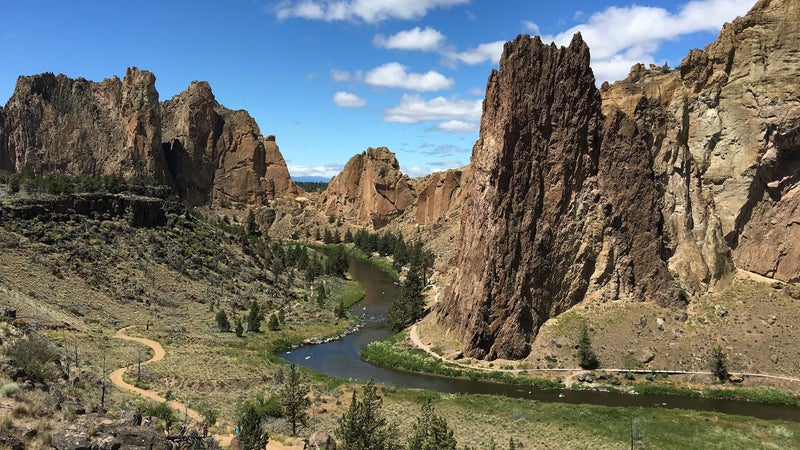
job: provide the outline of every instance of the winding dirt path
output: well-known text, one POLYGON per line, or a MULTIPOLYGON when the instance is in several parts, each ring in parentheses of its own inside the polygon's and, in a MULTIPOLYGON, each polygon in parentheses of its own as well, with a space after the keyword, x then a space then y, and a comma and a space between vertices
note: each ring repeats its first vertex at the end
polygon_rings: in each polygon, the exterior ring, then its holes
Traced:
MULTIPOLYGON (((470 365, 447 359, 432 350, 430 346, 422 342, 417 328, 417 324, 414 324, 409 331, 409 337, 413 344, 433 357, 442 361, 462 367, 476 370, 500 372, 505 372, 517 374, 523 372, 564 372, 568 373, 566 382, 567 386, 579 373, 587 371, 582 369, 559 368, 549 369, 503 369, 470 365)), ((620 373, 660 373, 674 375, 713 375, 710 371, 657 370, 615 369, 611 369, 601 368, 600 370, 605 372, 620 373)), ((736 375, 751 377, 756 377, 795 382, 800 383, 800 378, 757 373, 735 372, 736 375)))
MULTIPOLYGON (((193 421, 198 422, 203 422, 203 417, 199 412, 189 407, 177 400, 172 400, 168 401, 153 390, 148 390, 139 388, 124 381, 123 376, 129 368, 126 366, 113 371, 109 376, 111 383, 118 387, 138 394, 146 398, 159 402, 165 402, 172 408, 176 410, 181 411, 193 421)), ((156 341, 145 338, 136 337, 125 334, 125 332, 134 326, 129 326, 119 330, 115 333, 114 338, 135 342, 145 345, 153 350, 153 357, 150 359, 141 363, 143 365, 149 364, 163 360, 166 355, 164 348, 156 341)), ((266 448, 268 450, 290 450, 298 448, 294 446, 286 446, 275 440, 270 440, 266 448)), ((213 435, 222 447, 230 447, 234 435, 230 434, 213 435)))

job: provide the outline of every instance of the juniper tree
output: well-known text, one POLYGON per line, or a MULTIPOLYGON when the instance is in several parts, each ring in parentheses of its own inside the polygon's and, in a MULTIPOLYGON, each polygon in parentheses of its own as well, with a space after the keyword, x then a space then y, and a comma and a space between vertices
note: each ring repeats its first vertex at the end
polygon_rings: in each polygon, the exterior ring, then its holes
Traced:
POLYGON ((247 317, 247 331, 257 333, 261 331, 261 322, 263 319, 263 315, 261 311, 257 302, 253 300, 250 305, 250 310, 247 317))
POLYGON ((591 337, 588 326, 585 323, 581 328, 577 345, 578 349, 579 365, 584 369, 594 369, 598 367, 598 360, 592 344, 591 337))
POLYGON ((414 432, 408 441, 408 448, 418 450, 456 450, 457 442, 451 429, 444 418, 436 414, 432 401, 429 398, 426 403, 422 405, 422 416, 418 417, 414 432))
POLYGON ((298 425, 307 426, 308 414, 306 410, 311 404, 307 396, 310 391, 309 388, 301 383, 301 374, 297 371, 296 366, 292 364, 289 371, 288 376, 279 394, 281 407, 285 418, 292 428, 292 435, 297 437, 297 429, 298 425))
POLYGON ((220 309, 217 313, 215 318, 219 331, 226 333, 231 331, 231 325, 228 319, 227 315, 224 310, 220 309))
POLYGON ((251 402, 247 402, 244 407, 240 420, 241 426, 238 437, 240 448, 247 450, 263 450, 267 444, 269 439, 267 432, 263 429, 263 422, 264 418, 259 414, 258 407, 251 402))
POLYGON ((355 390, 349 408, 342 417, 336 433, 342 440, 342 450, 387 450, 394 447, 394 427, 387 421, 382 412, 382 399, 378 396, 374 380, 370 380, 364 388, 363 399, 359 401, 355 390))

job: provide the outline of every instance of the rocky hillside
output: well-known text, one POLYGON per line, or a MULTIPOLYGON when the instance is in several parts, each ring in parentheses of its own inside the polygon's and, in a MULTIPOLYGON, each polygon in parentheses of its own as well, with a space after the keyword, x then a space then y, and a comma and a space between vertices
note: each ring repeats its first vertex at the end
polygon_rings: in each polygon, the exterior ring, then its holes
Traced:
POLYGON ((231 111, 217 103, 207 83, 195 82, 184 92, 160 104, 153 73, 129 68, 123 81, 115 77, 98 82, 46 74, 19 77, 14 93, 0 114, 0 169, 13 172, 30 171, 40 174, 63 173, 70 175, 120 175, 126 178, 151 177, 162 183, 171 184, 189 204, 228 204, 240 206, 257 206, 277 197, 298 192, 290 181, 287 167, 272 137, 264 138, 254 120, 245 111, 231 111))
POLYGON ((717 41, 688 55, 677 72, 636 66, 627 80, 598 91, 589 64, 589 50, 577 34, 568 48, 557 48, 523 35, 505 46, 500 66, 489 78, 480 135, 473 150, 471 174, 465 182, 460 244, 454 278, 439 307, 441 322, 456 331, 467 355, 489 359, 527 356, 532 339, 546 320, 581 302, 601 300, 653 301, 663 305, 681 306, 691 296, 724 286, 738 267, 791 283, 798 280, 796 209, 800 112, 796 80, 800 69, 798 42, 800 7, 796 1, 759 1, 748 15, 725 27, 717 41))

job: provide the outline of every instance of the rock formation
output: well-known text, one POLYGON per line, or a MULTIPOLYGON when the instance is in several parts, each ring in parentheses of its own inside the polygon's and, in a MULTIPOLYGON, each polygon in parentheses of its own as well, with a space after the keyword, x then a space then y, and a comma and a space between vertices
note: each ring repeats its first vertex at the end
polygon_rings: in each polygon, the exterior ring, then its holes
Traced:
POLYGON ((376 230, 386 225, 391 219, 400 215, 415 202, 415 194, 408 177, 400 172, 398 162, 394 154, 385 147, 367 149, 364 153, 353 156, 347 163, 342 172, 332 179, 323 195, 323 206, 325 214, 343 217, 361 225, 372 225, 376 230))
POLYGON ((521 37, 506 45, 499 70, 490 76, 479 138, 473 150, 471 174, 466 181, 460 244, 454 278, 439 307, 440 320, 457 332, 468 356, 491 358, 523 358, 542 323, 579 302, 601 300, 651 300, 663 305, 682 305, 690 294, 702 293, 725 284, 737 267, 789 282, 800 280, 800 224, 797 220, 800 161, 800 90, 796 82, 800 73, 800 4, 794 1, 761 0, 748 15, 724 27, 718 40, 702 51, 693 49, 676 72, 667 68, 635 66, 627 80, 595 90, 588 50, 578 34, 567 49, 544 45, 536 38, 521 37))
POLYGON ((637 66, 627 79, 603 88, 605 108, 630 105, 644 95, 664 105, 666 122, 654 169, 657 177, 665 181, 663 210, 665 237, 671 270, 678 274, 690 290, 696 291, 711 287, 732 270, 731 265, 784 281, 800 282, 800 225, 797 221, 798 195, 798 173, 800 169, 800 88, 800 4, 795 1, 762 0, 745 16, 724 27, 718 39, 703 50, 692 50, 681 64, 680 69, 666 74, 652 68, 648 72, 637 66))
POLYGON ((40 173, 60 172, 72 175, 121 175, 127 178, 152 176, 162 183, 169 181, 161 146, 160 107, 153 74, 129 68, 123 81, 115 77, 96 83, 79 78, 74 80, 62 75, 45 74, 19 77, 14 93, 5 108, 5 126, 8 136, 7 161, 13 162, 13 170, 40 173))
POLYGON ((417 194, 417 200, 415 206, 415 219, 417 224, 427 225, 454 211, 458 211, 463 203, 462 186, 462 181, 469 172, 469 168, 460 168, 431 174, 418 180, 414 180, 415 190, 417 194))
POLYGON ((259 205, 296 190, 290 179, 287 166, 275 142, 274 136, 264 138, 253 118, 245 111, 232 111, 217 103, 209 85, 205 82, 193 82, 187 90, 164 102, 162 108, 164 125, 163 138, 167 164, 183 197, 193 204, 201 203, 251 205, 259 205))
POLYGON ((635 121, 620 113, 605 120, 601 112, 601 101, 589 63, 589 49, 578 34, 567 49, 544 45, 538 38, 520 37, 505 47, 500 66, 489 78, 479 138, 474 147, 471 162, 472 173, 464 185, 467 199, 462 211, 461 237, 454 282, 448 287, 439 313, 444 323, 455 329, 470 356, 491 358, 521 358, 528 354, 531 340, 545 320, 590 297, 639 300, 650 299, 665 301, 671 283, 658 240, 658 197, 652 171, 647 133, 639 129, 635 121))
POLYGON ((47 73, 19 78, 13 95, 0 115, 0 169, 12 171, 31 171, 38 174, 61 173, 72 175, 120 175, 126 178, 151 177, 162 183, 171 184, 189 204, 224 204, 259 206, 276 197, 298 192, 290 180, 286 164, 272 137, 263 138, 254 120, 244 111, 231 111, 217 103, 207 83, 194 82, 188 90, 161 104, 155 86, 155 76, 150 72, 129 68, 123 81, 115 77, 98 82, 47 73))

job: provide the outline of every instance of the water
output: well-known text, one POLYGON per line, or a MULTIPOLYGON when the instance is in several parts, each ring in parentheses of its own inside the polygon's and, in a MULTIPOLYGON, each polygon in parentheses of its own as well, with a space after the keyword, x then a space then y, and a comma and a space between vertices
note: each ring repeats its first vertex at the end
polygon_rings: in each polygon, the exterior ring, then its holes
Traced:
POLYGON ((695 398, 672 395, 635 395, 595 391, 545 390, 530 387, 421 374, 373 366, 360 359, 360 352, 371 342, 389 337, 392 333, 385 319, 387 311, 393 299, 398 295, 399 289, 390 276, 366 262, 353 260, 350 266, 350 273, 363 284, 365 295, 364 299, 349 310, 362 319, 363 326, 359 331, 338 340, 322 344, 295 349, 280 356, 287 361, 331 376, 359 381, 367 381, 372 378, 376 383, 404 388, 417 388, 449 393, 492 394, 550 402, 631 407, 656 407, 688 409, 754 416, 765 419, 782 419, 800 422, 800 409, 791 406, 762 404, 741 401, 695 398))

